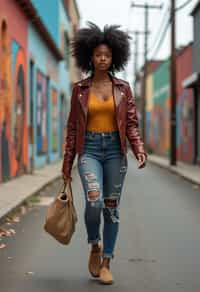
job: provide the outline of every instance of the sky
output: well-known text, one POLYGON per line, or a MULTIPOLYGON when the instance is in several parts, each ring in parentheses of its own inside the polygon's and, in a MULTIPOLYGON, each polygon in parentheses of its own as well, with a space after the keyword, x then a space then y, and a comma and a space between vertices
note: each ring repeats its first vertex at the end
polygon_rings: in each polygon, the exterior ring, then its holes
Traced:
MULTIPOLYGON (((158 51, 157 47, 160 39, 167 24, 169 16, 170 0, 145 0, 133 0, 135 1, 127 0, 77 0, 81 18, 80 26, 83 27, 87 25, 87 21, 92 21, 102 28, 106 24, 120 24, 122 29, 132 31, 144 31, 144 10, 140 8, 131 7, 131 3, 139 4, 143 4, 147 3, 159 6, 162 3, 162 9, 153 9, 149 11, 149 28, 150 32, 148 44, 148 48, 149 52, 148 57, 150 59, 166 59, 170 54, 170 26, 169 26, 163 42, 161 38, 161 45, 158 51)), ((193 40, 193 19, 190 13, 198 1, 199 0, 176 0, 176 8, 181 6, 186 2, 190 3, 176 12, 176 29, 177 33, 176 38, 176 46, 179 47, 187 44, 193 40)), ((131 41, 131 57, 125 72, 118 77, 125 77, 128 81, 132 82, 134 69, 134 36, 132 33, 133 38, 131 41)), ((139 67, 143 66, 144 59, 143 55, 144 49, 144 35, 139 35, 139 53, 137 62, 139 67)))

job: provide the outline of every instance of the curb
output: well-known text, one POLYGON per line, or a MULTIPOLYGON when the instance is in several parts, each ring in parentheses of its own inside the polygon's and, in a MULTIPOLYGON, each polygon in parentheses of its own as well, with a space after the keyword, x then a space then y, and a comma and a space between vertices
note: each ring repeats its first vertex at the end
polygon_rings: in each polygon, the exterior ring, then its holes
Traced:
POLYGON ((154 159, 150 157, 148 157, 148 162, 152 163, 153 164, 158 166, 159 167, 166 169, 171 172, 182 177, 184 179, 190 182, 199 186, 200 186, 200 182, 199 180, 187 175, 188 174, 184 174, 184 172, 178 169, 177 166, 173 166, 167 165, 164 163, 159 162, 154 159))
POLYGON ((0 223, 7 217, 9 213, 20 207, 23 203, 31 197, 37 194, 38 193, 44 188, 48 185, 52 183, 58 179, 62 177, 59 175, 54 178, 47 181, 43 184, 39 186, 37 190, 34 191, 29 194, 24 198, 23 199, 18 201, 17 204, 13 204, 13 206, 9 206, 3 213, 4 214, 0 216, 0 223))
MULTIPOLYGON (((21 206, 26 200, 40 192, 41 190, 50 184, 54 182, 63 176, 60 175, 62 174, 59 174, 55 176, 55 177, 47 179, 45 182, 40 184, 35 190, 28 194, 20 200, 17 201, 17 203, 13 203, 13 205, 9 205, 9 206, 3 209, 3 213, 1 209, 0 212, 0 224, 2 224, 5 219, 8 215, 8 214, 21 206)), ((76 161, 73 166, 73 169, 76 165, 76 161)), ((5 182, 8 183, 10 182, 5 182)))

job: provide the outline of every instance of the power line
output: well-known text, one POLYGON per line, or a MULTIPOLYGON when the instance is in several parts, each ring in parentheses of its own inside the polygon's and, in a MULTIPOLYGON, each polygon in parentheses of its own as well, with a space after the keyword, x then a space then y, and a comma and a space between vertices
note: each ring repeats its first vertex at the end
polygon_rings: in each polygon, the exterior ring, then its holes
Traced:
POLYGON ((157 45, 154 51, 154 53, 151 58, 155 57, 159 51, 166 36, 166 34, 168 30, 170 23, 170 19, 169 17, 165 27, 162 35, 161 36, 160 40, 157 45))
MULTIPOLYGON (((163 31, 162 33, 163 27, 165 27, 165 24, 164 24, 166 20, 167 19, 169 18, 169 14, 167 17, 167 15, 169 12, 169 7, 167 7, 167 9, 164 14, 159 28, 155 35, 156 35, 154 41, 152 42, 153 44, 149 50, 148 48, 148 53, 154 50, 155 47, 158 42, 158 41, 162 35, 163 31)), ((168 23, 169 20, 167 20, 168 23)))
POLYGON ((142 102, 142 134, 144 145, 146 145, 146 111, 145 113, 146 105, 146 88, 147 68, 147 64, 148 44, 148 38, 149 32, 148 34, 149 28, 149 11, 151 11, 153 9, 162 9, 163 5, 153 5, 147 4, 147 2, 144 4, 137 4, 133 2, 131 3, 131 7, 140 8, 142 8, 144 11, 144 28, 145 32, 144 49, 144 63, 143 76, 142 97, 143 95, 142 102))
MULTIPOLYGON (((171 20, 171 16, 169 16, 168 20, 164 29, 163 33, 159 42, 156 47, 155 51, 151 58, 154 58, 157 54, 159 51, 166 36, 171 20)), ((192 0, 187 0, 186 2, 181 5, 177 8, 176 8, 175 12, 179 11, 189 4, 192 0)), ((149 52, 153 50, 152 49, 150 50, 149 51, 149 52)))
MULTIPOLYGON (((158 52, 159 51, 163 41, 166 35, 167 31, 169 27, 170 21, 170 16, 169 19, 168 18, 167 22, 160 40, 158 44, 158 41, 160 37, 161 36, 159 36, 162 30, 166 17, 169 12, 169 7, 168 7, 163 17, 163 21, 161 23, 160 28, 156 34, 156 35, 155 39, 153 43, 154 45, 149 49, 148 50, 148 55, 152 50, 153 52, 155 47, 157 43, 157 46, 155 50, 157 52, 152 55, 155 56, 158 52)), ((180 11, 182 9, 192 2, 192 0, 188 0, 175 9, 176 12, 180 11)))
POLYGON ((192 0, 188 0, 186 1, 181 5, 175 9, 176 12, 182 9, 192 2, 192 0))

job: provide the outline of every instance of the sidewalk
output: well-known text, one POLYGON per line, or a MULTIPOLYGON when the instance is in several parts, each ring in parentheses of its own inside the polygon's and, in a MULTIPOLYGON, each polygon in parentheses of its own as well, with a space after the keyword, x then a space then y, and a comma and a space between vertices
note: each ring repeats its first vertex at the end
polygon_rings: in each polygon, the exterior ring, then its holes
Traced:
MULTIPOLYGON (((38 192, 44 187, 54 180, 60 177, 61 173, 62 161, 61 161, 48 165, 40 169, 35 170, 34 175, 22 175, 22 176, 0 184, 0 220, 4 217, 11 211, 18 206, 24 201, 31 196, 38 192)), ((73 167, 76 165, 77 157, 74 162, 73 167)))
POLYGON ((148 161, 153 163, 159 166, 167 169, 179 175, 193 183, 200 185, 200 166, 187 164, 182 162, 178 162, 177 165, 178 166, 170 166, 169 163, 168 159, 166 159, 166 158, 154 155, 148 155, 148 161))

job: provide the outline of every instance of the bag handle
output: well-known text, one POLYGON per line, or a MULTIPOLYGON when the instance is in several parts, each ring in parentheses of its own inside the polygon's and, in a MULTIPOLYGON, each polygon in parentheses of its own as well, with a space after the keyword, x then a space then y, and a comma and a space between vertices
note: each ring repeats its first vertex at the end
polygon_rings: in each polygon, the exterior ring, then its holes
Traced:
POLYGON ((61 192, 64 193, 65 193, 65 192, 68 187, 69 190, 70 191, 66 192, 69 199, 71 199, 72 203, 73 202, 73 198, 72 189, 71 182, 63 182, 63 186, 61 188, 61 192))

